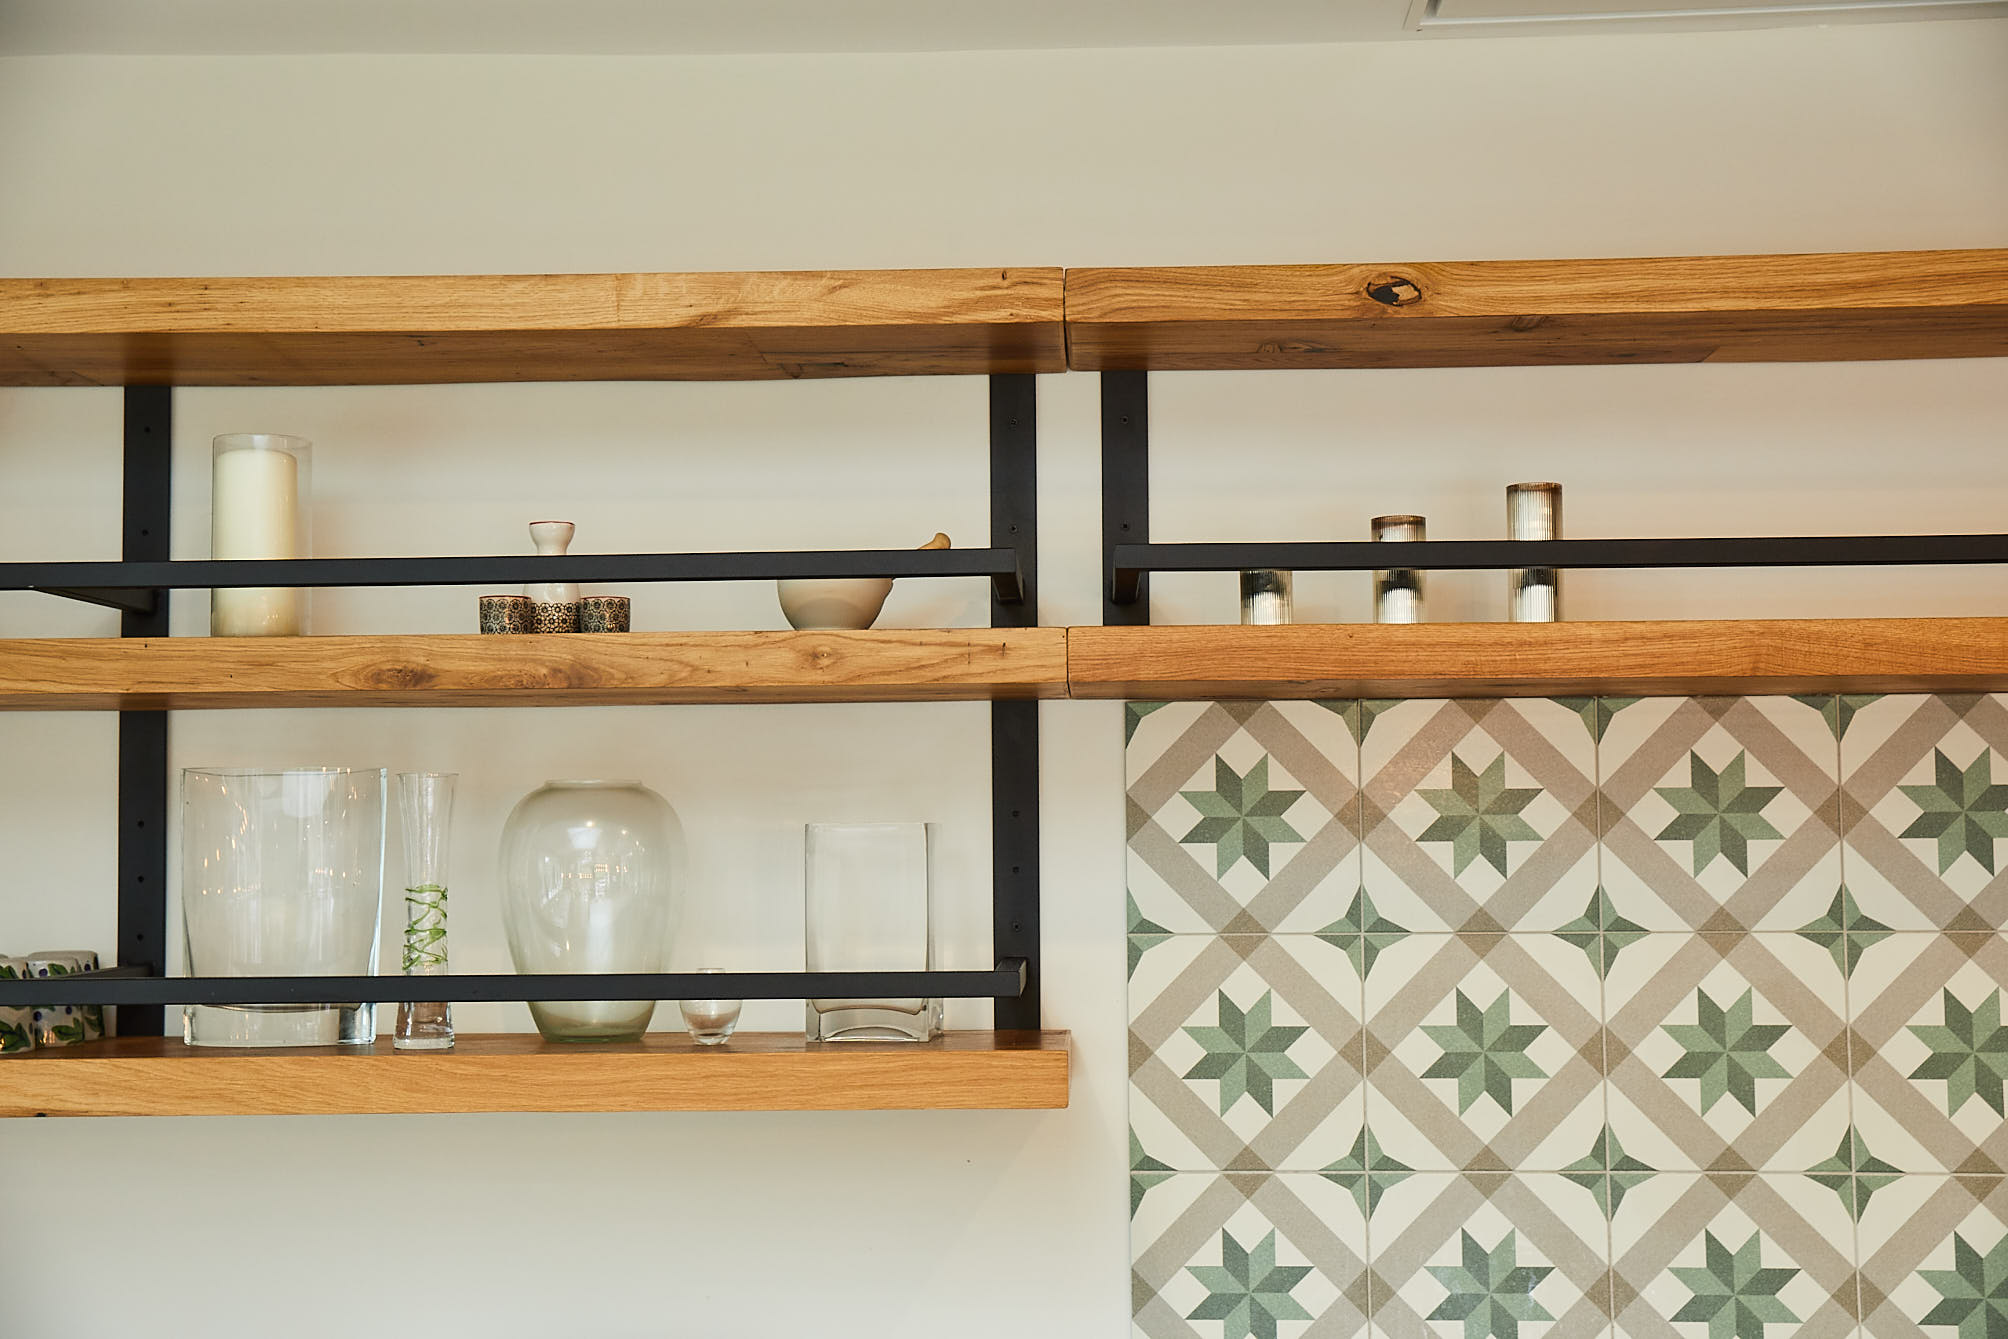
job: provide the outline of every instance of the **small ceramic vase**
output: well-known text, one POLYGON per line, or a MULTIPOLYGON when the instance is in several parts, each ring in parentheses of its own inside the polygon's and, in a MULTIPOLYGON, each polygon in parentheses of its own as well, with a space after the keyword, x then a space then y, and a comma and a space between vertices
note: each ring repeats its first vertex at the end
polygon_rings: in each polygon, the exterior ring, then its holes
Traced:
POLYGON ((489 595, 479 597, 479 631, 483 634, 527 634, 533 630, 533 604, 527 597, 520 595, 489 595))
MULTIPOLYGON (((575 533, 574 523, 567 521, 537 521, 528 526, 538 556, 565 556, 575 533)), ((576 582, 526 583, 523 595, 536 604, 576 604, 581 596, 576 582)))
POLYGON ((581 598, 578 607, 578 631, 590 633, 627 633, 630 629, 630 599, 623 596, 591 596, 581 598))

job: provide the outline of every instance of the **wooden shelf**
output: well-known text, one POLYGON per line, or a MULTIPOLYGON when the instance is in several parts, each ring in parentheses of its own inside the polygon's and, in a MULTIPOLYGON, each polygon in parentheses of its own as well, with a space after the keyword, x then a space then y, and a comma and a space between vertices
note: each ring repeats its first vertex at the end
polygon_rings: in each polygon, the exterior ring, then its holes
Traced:
POLYGON ((551 1044, 532 1034, 461 1036, 451 1053, 398 1053, 383 1039, 370 1049, 238 1050, 187 1047, 179 1039, 133 1037, 30 1053, 0 1061, 0 1116, 292 1115, 528 1112, 953 1109, 958 1108, 1063 1108, 1068 1104, 1069 1033, 952 1032, 927 1043, 805 1043, 799 1034, 740 1034, 716 1049, 698 1046, 682 1034, 651 1034, 636 1045, 551 1044))
POLYGON ((1070 367, 1085 370, 1187 370, 1277 368, 1363 368, 1928 358, 2008 355, 2008 249, 1674 258, 1067 270, 1066 298, 1070 367))
POLYGON ((1064 371, 1063 274, 1058 268, 992 269, 738 273, 274 278, 0 279, 0 386, 49 386, 149 384, 212 386, 725 379, 1064 371))
POLYGON ((526 636, 441 635, 272 638, 49 639, 0 641, 0 710, 76 710, 365 706, 525 706, 958 700, 1065 696, 1065 629, 1015 629, 633 633, 526 636))
POLYGON ((1068 642, 1071 697, 1140 699, 1549 696, 1603 693, 1637 695, 1988 691, 2008 690, 2008 618, 1637 622, 1526 624, 1203 626, 1073 628, 1068 642))

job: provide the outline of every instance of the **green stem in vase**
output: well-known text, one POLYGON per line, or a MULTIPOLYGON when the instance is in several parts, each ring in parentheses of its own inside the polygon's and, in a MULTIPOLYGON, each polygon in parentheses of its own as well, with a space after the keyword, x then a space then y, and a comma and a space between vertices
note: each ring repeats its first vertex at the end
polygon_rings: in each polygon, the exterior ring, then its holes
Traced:
POLYGON ((408 918, 402 957, 402 970, 407 975, 433 967, 444 968, 447 962, 446 938, 447 890, 442 885, 426 884, 405 889, 408 918))

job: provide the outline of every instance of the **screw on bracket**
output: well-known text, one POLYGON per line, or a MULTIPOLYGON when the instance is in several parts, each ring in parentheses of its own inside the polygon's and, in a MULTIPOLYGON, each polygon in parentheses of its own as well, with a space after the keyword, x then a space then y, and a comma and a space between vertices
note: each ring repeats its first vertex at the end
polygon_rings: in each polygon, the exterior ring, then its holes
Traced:
POLYGON ((1401 275, 1386 275, 1370 280, 1364 290, 1367 296, 1375 301, 1388 306, 1407 306, 1419 301, 1424 297, 1421 288, 1415 281, 1401 275))

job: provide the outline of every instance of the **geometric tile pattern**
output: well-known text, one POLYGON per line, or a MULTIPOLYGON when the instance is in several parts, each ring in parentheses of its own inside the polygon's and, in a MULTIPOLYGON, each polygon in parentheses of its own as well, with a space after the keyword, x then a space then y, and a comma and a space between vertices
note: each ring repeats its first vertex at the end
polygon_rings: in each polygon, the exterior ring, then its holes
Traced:
POLYGON ((1390 1339, 1785 1339, 2008 1339, 2008 757, 2008 695, 1129 703, 1126 730, 1133 1332, 1147 1336, 1386 1336, 1390 1339))

